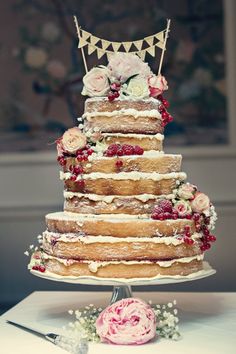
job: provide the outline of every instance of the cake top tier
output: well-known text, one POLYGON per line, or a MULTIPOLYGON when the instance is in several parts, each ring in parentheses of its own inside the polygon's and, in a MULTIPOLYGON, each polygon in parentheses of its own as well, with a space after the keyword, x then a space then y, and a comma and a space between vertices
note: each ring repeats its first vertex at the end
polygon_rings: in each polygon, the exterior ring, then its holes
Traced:
POLYGON ((166 79, 161 75, 155 75, 147 63, 143 62, 137 55, 129 53, 117 52, 112 55, 107 66, 100 65, 91 69, 83 78, 83 85, 82 95, 93 97, 107 97, 110 102, 118 98, 121 100, 132 100, 147 99, 151 97, 158 98, 168 87, 166 79))

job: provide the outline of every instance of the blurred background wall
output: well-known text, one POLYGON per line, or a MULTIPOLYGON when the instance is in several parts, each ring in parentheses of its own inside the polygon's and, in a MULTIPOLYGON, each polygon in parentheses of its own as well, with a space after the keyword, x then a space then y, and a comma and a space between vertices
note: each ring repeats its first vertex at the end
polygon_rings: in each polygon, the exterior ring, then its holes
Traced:
MULTIPOLYGON (((30 244, 36 244, 36 237, 45 229, 44 218, 46 213, 62 209, 63 199, 62 191, 63 185, 59 180, 54 141, 68 128, 76 124, 76 117, 83 112, 83 100, 80 95, 84 71, 80 53, 77 48, 77 42, 72 15, 77 15, 83 28, 102 38, 115 41, 126 41, 139 39, 161 30, 166 24, 166 18, 172 18, 171 32, 163 69, 163 73, 170 83, 167 97, 171 102, 170 111, 174 117, 174 122, 166 129, 165 152, 183 153, 183 170, 187 172, 189 180, 209 195, 216 207, 219 217, 216 231, 217 241, 206 257, 217 271, 215 276, 195 282, 169 286, 144 288, 151 291, 163 290, 176 291, 236 291, 235 272, 236 266, 235 254, 236 246, 235 230, 236 204, 236 190, 235 186, 236 172, 236 126, 235 122, 236 110, 236 42, 236 3, 232 0, 216 1, 200 0, 160 1, 156 0, 136 1, 113 1, 39 0, 11 0, 0 3, 1 28, 0 49, 1 87, 0 106, 0 166, 1 172, 0 195, 1 244, 0 251, 0 302, 2 309, 10 306, 35 290, 97 290, 97 288, 51 282, 33 277, 27 270, 27 259, 24 252, 30 244)), ((155 59, 146 57, 155 72, 157 68, 159 52, 155 59)), ((97 63, 95 56, 88 59, 89 67, 97 63)))

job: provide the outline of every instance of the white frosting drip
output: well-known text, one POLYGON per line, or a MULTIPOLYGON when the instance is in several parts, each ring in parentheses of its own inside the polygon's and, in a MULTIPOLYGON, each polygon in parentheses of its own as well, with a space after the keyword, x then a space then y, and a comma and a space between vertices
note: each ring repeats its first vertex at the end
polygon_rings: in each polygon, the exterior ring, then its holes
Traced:
POLYGON ((161 199, 165 198, 166 199, 171 199, 175 198, 175 194, 163 195, 144 194, 138 195, 123 196, 119 195, 110 195, 106 196, 94 194, 85 194, 77 192, 64 191, 64 197, 70 199, 74 197, 82 198, 86 198, 92 201, 102 201, 106 203, 112 203, 114 199, 135 199, 139 200, 143 202, 147 202, 148 200, 157 199, 161 199))
POLYGON ((164 140, 164 135, 163 135, 159 133, 155 134, 156 135, 144 134, 126 133, 125 134, 121 133, 102 133, 102 136, 109 138, 110 137, 117 137, 132 138, 141 139, 145 138, 152 139, 156 139, 162 141, 164 140))
MULTIPOLYGON (((67 242, 80 242, 85 244, 98 243, 118 243, 122 242, 131 243, 135 242, 136 243, 150 243, 163 244, 170 245, 170 244, 175 246, 184 243, 184 239, 183 239, 182 235, 177 235, 169 237, 127 237, 123 238, 108 236, 81 236, 75 233, 67 233, 63 234, 52 232, 46 231, 42 233, 45 241, 50 243, 51 239, 55 239, 56 241, 67 242)), ((195 233, 190 237, 195 240, 199 239, 199 238, 203 236, 199 233, 195 233)))
MULTIPOLYGON (((154 181, 159 181, 165 179, 176 179, 185 180, 187 177, 186 173, 182 172, 174 172, 163 174, 162 174, 155 172, 150 173, 133 171, 131 172, 107 173, 95 172, 88 174, 83 174, 83 179, 88 179, 92 180, 101 179, 127 180, 133 180, 135 181, 143 179, 150 179, 154 181)), ((66 172, 60 171, 60 179, 63 180, 68 180, 72 176, 72 172, 66 172)), ((78 180, 82 177, 78 176, 78 180)))
POLYGON ((186 257, 164 261, 150 261, 146 260, 140 261, 86 261, 88 260, 78 261, 70 259, 65 259, 52 256, 45 253, 43 253, 43 259, 47 260, 48 259, 53 259, 65 265, 65 266, 69 266, 75 263, 83 263, 88 264, 89 270, 92 272, 96 273, 99 268, 100 267, 104 267, 111 264, 115 264, 113 265, 120 264, 130 265, 137 264, 157 264, 161 267, 166 268, 172 266, 175 262, 182 263, 189 263, 194 260, 201 261, 203 260, 204 256, 203 254, 190 257, 186 257))
POLYGON ((133 116, 134 118, 145 117, 149 117, 154 118, 161 119, 161 115, 159 111, 156 109, 148 110, 144 110, 140 111, 132 108, 125 109, 123 108, 119 110, 108 111, 104 112, 96 111, 90 112, 86 112, 81 116, 89 121, 95 117, 106 116, 106 117, 123 116, 133 116))

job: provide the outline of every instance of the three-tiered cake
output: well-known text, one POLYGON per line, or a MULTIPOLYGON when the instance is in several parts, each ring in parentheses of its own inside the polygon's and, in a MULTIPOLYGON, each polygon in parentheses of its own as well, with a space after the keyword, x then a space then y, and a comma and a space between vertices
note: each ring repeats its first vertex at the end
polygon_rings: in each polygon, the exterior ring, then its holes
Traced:
POLYGON ((165 154, 162 149, 164 126, 173 119, 167 111, 169 104, 162 94, 168 87, 164 76, 154 75, 148 65, 135 55, 126 53, 117 53, 112 56, 107 67, 102 66, 91 69, 83 78, 84 88, 82 94, 90 96, 86 101, 84 114, 79 120, 79 126, 67 130, 57 142, 58 160, 62 168, 60 177, 64 182, 64 211, 46 215, 47 230, 42 235, 41 248, 33 254, 29 266, 32 270, 51 273, 56 276, 93 276, 105 278, 149 278, 161 276, 185 276, 202 270, 204 253, 215 239, 211 232, 214 227, 216 216, 214 209, 208 197, 199 191, 196 186, 185 182, 186 174, 181 171, 181 155, 165 154))

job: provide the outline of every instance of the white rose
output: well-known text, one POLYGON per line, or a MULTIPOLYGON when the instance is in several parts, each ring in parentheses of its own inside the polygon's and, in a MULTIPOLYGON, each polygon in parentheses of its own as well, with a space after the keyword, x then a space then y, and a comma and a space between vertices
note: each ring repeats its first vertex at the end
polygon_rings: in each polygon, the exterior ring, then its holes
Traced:
POLYGON ((47 70, 50 75, 51 76, 56 79, 61 79, 65 77, 66 73, 66 69, 64 65, 60 61, 56 60, 52 60, 48 63, 47 68, 47 70))
POLYGON ((208 196, 203 193, 199 192, 198 191, 195 195, 194 199, 191 202, 191 206, 193 211, 199 213, 201 213, 209 209, 210 205, 210 201, 208 196))
POLYGON ((65 151, 71 153, 75 153, 76 151, 85 147, 87 142, 86 136, 82 133, 78 127, 75 127, 68 129, 63 135, 61 140, 60 143, 65 151))
POLYGON ((91 69, 83 78, 84 87, 82 91, 82 95, 87 95, 91 97, 98 96, 106 96, 110 88, 109 82, 110 72, 106 67, 102 66, 103 67, 96 67, 91 69))
POLYGON ((28 66, 34 68, 38 69, 45 65, 45 64, 47 60, 47 54, 43 49, 35 47, 31 47, 29 48, 28 48, 25 54, 25 61, 28 66))
POLYGON ((122 89, 122 94, 130 96, 132 98, 136 98, 141 99, 150 97, 149 96, 149 89, 148 85, 147 80, 141 77, 136 77, 132 79, 131 79, 128 84, 127 87, 122 89))
POLYGON ((193 185, 189 183, 185 183, 187 184, 182 184, 179 189, 178 192, 178 196, 181 198, 185 199, 189 200, 187 199, 192 199, 196 190, 196 187, 193 185))
POLYGON ((108 66, 108 67, 111 71, 113 77, 117 80, 123 83, 130 77, 134 75, 139 75, 143 77, 143 78, 147 78, 152 75, 152 72, 148 64, 142 61, 137 55, 129 53, 124 53, 120 52, 113 55, 112 55, 109 61, 108 66))
POLYGON ((182 201, 177 201, 174 206, 174 209, 178 212, 179 216, 184 216, 190 213, 191 213, 191 207, 189 203, 187 201, 181 200, 182 201))

